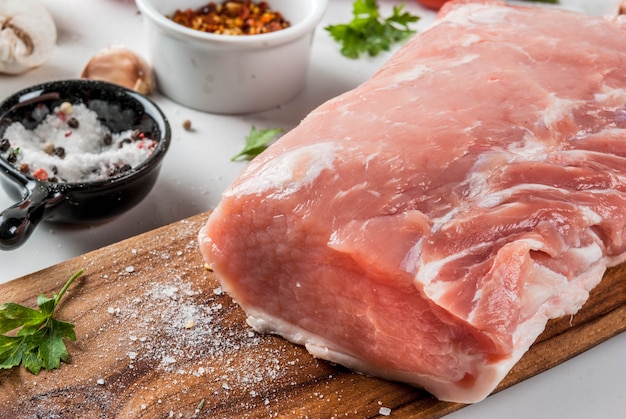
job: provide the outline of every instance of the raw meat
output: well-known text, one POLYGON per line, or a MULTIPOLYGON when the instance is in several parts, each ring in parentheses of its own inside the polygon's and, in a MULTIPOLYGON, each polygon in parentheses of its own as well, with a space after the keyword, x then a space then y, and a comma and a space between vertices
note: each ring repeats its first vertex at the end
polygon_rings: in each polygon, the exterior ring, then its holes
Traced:
POLYGON ((487 397, 543 330, 548 319, 576 313, 608 267, 626 261, 626 33, 623 20, 594 18, 553 8, 515 7, 493 2, 448 2, 431 28, 412 39, 365 84, 320 106, 258 158, 252 161, 224 194, 221 202, 199 234, 201 249, 229 294, 246 310, 249 324, 258 331, 275 333, 304 346, 314 355, 368 374, 421 386, 442 400, 472 403, 487 397))

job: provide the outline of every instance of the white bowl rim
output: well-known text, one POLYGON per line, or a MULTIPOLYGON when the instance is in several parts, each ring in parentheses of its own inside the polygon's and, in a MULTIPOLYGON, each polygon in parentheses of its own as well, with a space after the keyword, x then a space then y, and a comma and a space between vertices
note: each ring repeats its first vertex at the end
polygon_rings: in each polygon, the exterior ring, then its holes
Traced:
POLYGON ((160 12, 158 12, 149 0, 135 0, 136 4, 140 11, 148 17, 159 27, 169 33, 187 37, 200 41, 218 44, 238 45, 243 46, 271 43, 278 43, 287 42, 301 37, 310 31, 320 22, 328 4, 328 0, 308 0, 312 5, 312 12, 307 15, 303 20, 283 29, 269 33, 241 36, 209 33, 190 28, 172 21, 160 12))

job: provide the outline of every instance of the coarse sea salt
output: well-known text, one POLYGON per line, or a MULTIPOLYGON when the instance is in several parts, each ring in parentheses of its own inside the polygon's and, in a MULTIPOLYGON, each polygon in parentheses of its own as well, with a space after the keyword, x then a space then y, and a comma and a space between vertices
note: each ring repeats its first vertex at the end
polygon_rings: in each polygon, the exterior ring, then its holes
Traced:
POLYGON ((150 156, 157 142, 131 130, 117 133, 113 133, 98 120, 98 115, 83 104, 74 104, 69 111, 62 112, 60 107, 56 107, 35 129, 30 130, 18 122, 12 123, 5 131, 3 137, 9 140, 11 148, 6 150, 6 157, 16 168, 41 180, 46 180, 70 183, 96 181, 111 177, 136 167, 150 156))
POLYGON ((385 416, 389 416, 391 413, 391 409, 387 407, 380 407, 379 412, 380 415, 385 416))

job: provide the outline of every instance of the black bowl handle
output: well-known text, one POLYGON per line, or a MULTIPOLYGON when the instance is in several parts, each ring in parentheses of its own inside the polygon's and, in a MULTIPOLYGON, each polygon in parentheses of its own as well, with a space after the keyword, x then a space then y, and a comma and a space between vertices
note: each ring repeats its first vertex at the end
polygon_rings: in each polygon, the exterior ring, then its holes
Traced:
POLYGON ((0 213, 0 249, 5 250, 12 250, 22 245, 30 236, 38 224, 43 218, 46 207, 52 199, 56 199, 60 197, 48 189, 45 184, 38 182, 33 182, 26 185, 26 192, 24 198, 19 202, 0 213))

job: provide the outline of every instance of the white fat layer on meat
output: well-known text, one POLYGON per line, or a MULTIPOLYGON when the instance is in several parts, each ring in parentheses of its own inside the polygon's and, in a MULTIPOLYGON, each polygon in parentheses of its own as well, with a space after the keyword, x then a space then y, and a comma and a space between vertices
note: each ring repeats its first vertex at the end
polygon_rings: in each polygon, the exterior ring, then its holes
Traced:
POLYGON ((395 74, 380 90, 390 90, 397 89, 399 85, 406 82, 411 83, 420 78, 425 74, 435 72, 430 66, 419 64, 421 65, 416 65, 409 70, 404 71, 400 73, 395 74))
POLYGON ((505 7, 495 7, 498 5, 488 4, 480 4, 476 3, 454 8, 450 11, 441 19, 435 21, 431 28, 438 25, 445 24, 452 24, 464 27, 472 27, 486 24, 503 22, 511 11, 505 7))
MULTIPOLYGON (((548 191, 561 192, 564 190, 547 185, 533 184, 521 184, 505 189, 486 194, 481 192, 486 188, 486 183, 481 186, 480 180, 485 178, 482 176, 477 176, 471 184, 473 193, 469 198, 474 198, 473 204, 482 208, 494 208, 501 205, 514 194, 518 194, 521 192, 526 192, 530 193, 540 191, 548 191)), ((457 207, 438 218, 433 220, 433 233, 438 231, 451 221, 467 210, 462 207, 457 207)), ((588 226, 596 225, 603 221, 602 216, 588 207, 580 205, 578 208, 588 226)), ((596 191, 590 190, 586 192, 602 195, 606 195, 606 190, 600 190, 596 191)))
POLYGON ((566 276, 553 271, 542 265, 535 263, 521 288, 521 296, 522 302, 520 305, 523 311, 519 313, 522 320, 530 318, 540 312, 546 319, 550 317, 550 309, 543 310, 542 308, 548 300, 561 293, 568 290, 569 284, 566 276))
MULTIPOLYGON (((567 314, 573 314, 579 310, 582 305, 587 299, 589 290, 597 284, 595 277, 587 281, 581 281, 582 276, 569 280, 566 276, 535 262, 525 278, 520 295, 520 306, 523 310, 520 314, 521 320, 529 319, 539 313, 547 319, 557 318, 567 314)), ((600 248, 596 243, 583 248, 571 249, 567 252, 577 258, 583 264, 590 267, 589 271, 594 272, 598 265, 603 273, 606 265, 600 248)), ((482 295, 482 289, 476 293, 473 302, 475 307, 468 316, 467 321, 472 325, 476 312, 481 308, 477 305, 482 295)))
MULTIPOLYGON (((541 191, 568 192, 558 188, 548 185, 532 184, 520 184, 512 187, 491 193, 476 200, 476 206, 484 208, 494 208, 500 205, 514 194, 518 194, 521 192, 527 192, 531 194, 534 192, 541 191)), ((602 216, 588 207, 580 204, 577 208, 583 216, 585 221, 588 226, 599 224, 603 220, 602 216)), ((606 195, 606 190, 599 190, 596 192, 600 195, 606 195)), ((597 191, 589 190, 585 191, 591 194, 597 191)))
MULTIPOLYGON (((345 366, 356 372, 367 374, 392 380, 406 382, 430 391, 445 394, 440 399, 445 400, 447 394, 449 400, 456 400, 460 397, 467 397, 460 402, 474 403, 480 400, 493 389, 514 363, 506 359, 496 364, 491 364, 486 368, 482 368, 476 384, 470 391, 462 384, 427 375, 394 369, 383 369, 345 351, 322 337, 296 325, 262 312, 257 313, 253 307, 243 307, 247 315, 247 322, 256 332, 277 334, 292 342, 304 346, 312 356, 345 366)), ((464 354, 459 354, 462 358, 458 360, 460 365, 468 366, 483 362, 480 355, 464 354)), ((465 370, 459 369, 457 380, 461 381, 465 374, 465 370)))
MULTIPOLYGON (((556 289, 566 289, 567 285, 567 278, 563 275, 547 269, 540 265, 534 263, 533 269, 530 270, 524 278, 518 278, 523 281, 522 287, 526 290, 527 284, 535 279, 542 278, 539 282, 540 286, 537 293, 522 293, 518 296, 516 291, 508 291, 511 295, 509 301, 521 300, 518 304, 522 309, 532 305, 533 303, 537 303, 537 308, 541 306, 550 296, 554 295, 553 291, 556 289), (546 293, 543 299, 541 293, 546 293), (539 276, 538 270, 541 274, 546 276, 539 276)), ((468 314, 467 321, 472 325, 475 315, 485 308, 479 304, 482 297, 482 287, 480 292, 475 295, 473 301, 474 309, 468 314)), ((538 240, 523 240, 527 247, 527 251, 536 250, 538 240)), ((536 312, 532 309, 527 317, 522 313, 522 319, 525 319, 536 312)))
MULTIPOLYGON (((365 165, 366 169, 369 169, 370 163, 375 162, 380 158, 381 153, 377 152, 373 152, 365 156, 365 165)), ((389 163, 399 159, 399 157, 388 158, 389 163)))
MULTIPOLYGON (((441 268, 447 264, 463 258, 468 255, 472 254, 489 245, 489 243, 482 243, 477 245, 443 258, 430 262, 419 265, 415 279, 419 283, 421 283, 427 296, 434 301, 440 300, 449 291, 449 286, 446 281, 437 281, 441 268)), ((529 250, 534 250, 541 251, 544 247, 544 243, 533 239, 521 239, 516 242, 525 243, 529 250)))
POLYGON ((507 150, 510 154, 508 157, 509 164, 519 160, 524 161, 544 161, 546 154, 550 151, 546 145, 546 143, 537 139, 535 135, 527 131, 521 141, 513 142, 508 145, 507 150))
MULTIPOLYGON (((529 300, 535 301, 535 297, 539 300, 540 295, 538 294, 541 290, 545 295, 541 304, 535 303, 535 315, 531 311, 531 306, 528 300, 526 308, 529 316, 538 315, 546 319, 552 319, 575 314, 583 305, 588 299, 590 290, 597 286, 601 280, 607 267, 607 259, 603 258, 596 263, 592 265, 580 275, 568 280, 565 278, 561 280, 560 275, 538 264, 534 264, 533 272, 528 278, 541 278, 545 283, 533 285, 529 283, 527 292, 532 295, 529 300), (546 284, 553 287, 551 294, 546 288, 546 284)), ((518 329, 514 335, 514 339, 520 338, 520 333, 518 329)))
POLYGON ((573 149, 571 150, 560 150, 557 152, 552 153, 551 157, 562 165, 564 164, 572 166, 578 165, 585 166, 588 162, 601 161, 604 157, 608 160, 615 159, 620 159, 621 162, 623 159, 615 155, 611 156, 601 152, 588 150, 579 150, 573 149))
POLYGON ((576 258, 584 266, 591 266, 596 264, 600 262, 604 257, 603 250, 597 243, 593 243, 587 246, 579 248, 572 248, 567 252, 576 258))
POLYGON ((614 88, 604 85, 600 88, 600 92, 595 94, 594 97, 595 101, 604 106, 613 108, 614 107, 619 107, 623 106, 626 101, 626 90, 619 88, 614 88))
POLYGON ((462 132, 467 134, 471 134, 471 132, 475 129, 479 128, 483 126, 483 123, 480 121, 475 121, 472 125, 466 126, 466 127, 462 129, 462 132))
POLYGON ((551 130, 558 131, 558 123, 568 118, 572 118, 572 110, 574 109, 582 103, 582 101, 573 100, 556 97, 554 93, 549 94, 550 101, 545 108, 545 110, 541 116, 539 122, 548 129, 551 130))
POLYGON ((417 242, 407 253, 401 262, 400 267, 403 271, 411 274, 415 274, 417 270, 417 267, 422 248, 423 238, 420 238, 417 242))
POLYGON ((373 196, 375 198, 380 198, 382 194, 378 191, 373 190, 369 189, 366 192, 373 196))
POLYGON ((480 58, 480 54, 466 54, 458 59, 458 60, 448 62, 447 68, 451 68, 463 65, 471 62, 476 60, 476 59, 480 58))
MULTIPOLYGON (((591 226, 599 224, 603 221, 603 217, 598 213, 587 206, 579 205, 578 208, 581 214, 583 214, 585 222, 586 222, 587 226, 591 226)), ((599 193, 604 195, 603 191, 599 191, 599 193)))
POLYGON ((559 189, 548 185, 530 184, 519 184, 506 189, 496 191, 479 198, 475 201, 476 206, 483 208, 494 208, 502 204, 505 200, 509 199, 512 195, 521 191, 526 192, 553 190, 558 191, 559 189))
MULTIPOLYGON (((592 134, 588 133, 583 137, 578 137, 575 139, 584 139, 597 137, 604 138, 611 138, 616 140, 614 141, 626 141, 626 129, 613 127, 607 127, 592 134)), ((626 121, 626 111, 622 110, 619 113, 625 118, 621 122, 626 121)), ((597 156, 608 156, 604 153, 597 152, 597 156)), ((590 150, 588 153, 592 153, 590 150)))
POLYGON ((607 259, 607 267, 611 267, 619 265, 626 262, 626 253, 623 253, 607 259))
MULTIPOLYGON (((541 278, 560 291, 546 293, 540 304, 533 311, 529 310, 527 318, 521 322, 513 334, 514 346, 512 354, 507 358, 484 365, 471 389, 456 382, 451 382, 427 375, 397 370, 384 370, 344 351, 321 337, 295 325, 261 312, 257 313, 253 307, 243 307, 247 314, 247 323, 259 333, 275 333, 293 342, 304 346, 310 354, 316 357, 340 364, 358 372, 388 379, 412 384, 437 394, 439 399, 465 403, 476 403, 491 393, 497 385, 526 352, 544 330, 548 319, 576 313, 588 298, 588 292, 600 282, 606 266, 605 262, 600 260, 590 271, 568 281, 561 276, 536 263, 529 278, 541 278)), ((536 297, 538 291, 546 291, 545 283, 534 288, 528 284, 526 291, 536 297)), ((472 365, 474 361, 480 362, 478 358, 473 361, 468 354, 468 358, 461 365, 472 365)))
MULTIPOLYGON (((531 134, 527 132, 523 141, 519 141, 511 144, 506 151, 490 151, 479 155, 467 181, 470 193, 467 197, 468 201, 478 200, 478 205, 487 208, 495 207, 499 204, 513 192, 520 189, 537 190, 541 189, 544 185, 524 184, 514 188, 502 190, 493 193, 489 193, 489 187, 487 174, 482 171, 481 167, 491 167, 488 161, 504 156, 507 163, 513 163, 517 161, 544 161, 548 150, 546 146, 543 142, 539 141, 531 134)), ((454 208, 441 217, 435 220, 435 225, 439 225, 444 224, 465 210, 461 208, 454 208)))
POLYGON ((469 47, 470 46, 481 42, 483 38, 475 34, 465 34, 461 40, 461 46, 465 47, 469 47))
MULTIPOLYGON (((385 85, 379 88, 379 90, 396 90, 404 83, 414 84, 415 81, 420 79, 423 75, 434 72, 434 69, 426 65, 420 64, 421 65, 416 65, 410 69, 395 74, 387 80, 385 81, 385 85)), ((455 60, 446 60, 446 71, 449 71, 455 67, 458 67, 476 60, 480 58, 480 54, 466 54, 455 60)), ((416 96, 415 101, 420 100, 416 96)))
MULTIPOLYGON (((546 191, 563 192, 563 190, 549 185, 533 184, 519 184, 510 188, 494 191, 490 191, 488 180, 488 174, 481 170, 482 167, 493 167, 489 162, 494 159, 504 157, 507 163, 534 161, 545 161, 545 157, 550 151, 543 141, 539 141, 532 133, 527 133, 523 140, 510 144, 507 150, 497 151, 491 151, 481 154, 477 159, 473 169, 467 179, 469 194, 466 199, 481 208, 494 208, 502 204, 514 194, 522 192, 546 191)), ((593 152, 582 150, 570 150, 558 152, 559 160, 565 160, 574 165, 578 163, 587 161, 593 152)), ((466 210, 462 207, 454 207, 448 212, 433 221, 433 232, 437 231, 450 221, 456 218, 466 210)), ((583 214, 588 225, 599 224, 602 220, 601 215, 585 206, 579 206, 579 210, 583 214)), ((596 193, 604 196, 608 190, 602 189, 596 191, 589 189, 587 193, 596 193)), ((622 183, 620 175, 612 174, 620 180, 616 183, 622 183)))
POLYGON ((360 190, 371 192, 369 189, 370 185, 370 182, 366 181, 365 181, 358 184, 353 185, 350 189, 339 191, 335 196, 335 200, 341 200, 347 196, 348 195, 355 192, 362 191, 360 190))
MULTIPOLYGON (((439 399, 465 403, 475 403, 485 398, 508 373, 519 360, 544 329, 547 319, 542 312, 535 312, 533 316, 520 324, 515 333, 516 345, 510 357, 488 364, 481 368, 472 387, 468 388, 461 383, 446 381, 437 377, 398 370, 384 370, 344 351, 321 337, 293 324, 269 315, 265 312, 257 313, 252 307, 243 307, 247 314, 247 323, 256 331, 260 333, 275 333, 290 341, 304 346, 310 354, 318 358, 343 365, 357 372, 376 376, 395 381, 405 382, 425 389, 433 394, 437 394, 439 399)), ((459 363, 462 365, 471 365, 475 362, 482 363, 478 356, 464 355, 468 358, 459 363)), ((459 373, 461 378, 464 372, 460 369, 459 373)))
MULTIPOLYGON (((455 60, 450 60, 446 61, 445 66, 441 66, 438 71, 453 76, 457 70, 454 68, 470 63, 475 60, 480 58, 480 54, 467 54, 459 57, 455 60)), ((449 110, 442 110, 438 113, 445 114, 449 112, 449 110)))
POLYGON ((329 142, 325 142, 301 147, 281 154, 275 157, 272 163, 261 166, 258 171, 251 173, 255 181, 241 182, 225 192, 224 196, 233 196, 240 197, 245 195, 262 194, 273 189, 277 192, 267 194, 267 199, 277 199, 294 193, 312 183, 323 171, 332 169, 337 149, 337 145, 329 142))

